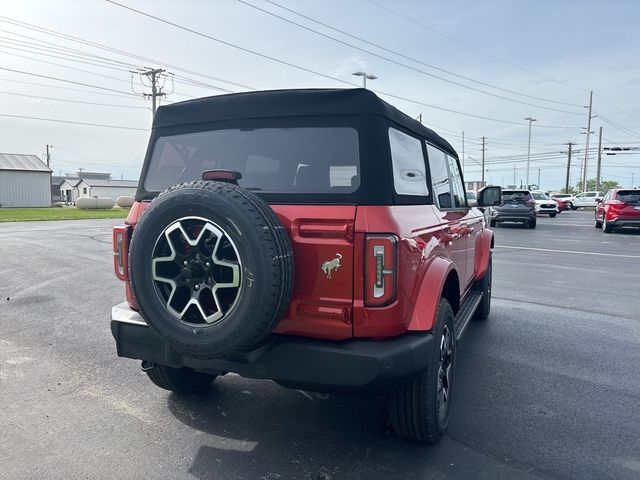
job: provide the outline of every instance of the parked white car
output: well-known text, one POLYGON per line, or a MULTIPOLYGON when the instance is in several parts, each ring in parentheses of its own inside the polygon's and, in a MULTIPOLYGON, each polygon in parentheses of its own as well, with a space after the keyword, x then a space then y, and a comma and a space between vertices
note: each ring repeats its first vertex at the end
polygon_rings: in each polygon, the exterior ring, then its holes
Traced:
POLYGON ((560 211, 558 205, 558 203, 551 199, 545 194, 543 192, 535 191, 530 193, 531 194, 536 204, 535 207, 536 215, 547 214, 551 217, 555 217, 560 211))
POLYGON ((572 209, 574 210, 581 207, 596 207, 598 203, 596 199, 601 199, 605 196, 603 192, 593 191, 576 194, 572 202, 572 209))
POLYGON ((475 191, 467 191, 466 193, 467 203, 469 207, 476 207, 477 205, 477 195, 475 191))

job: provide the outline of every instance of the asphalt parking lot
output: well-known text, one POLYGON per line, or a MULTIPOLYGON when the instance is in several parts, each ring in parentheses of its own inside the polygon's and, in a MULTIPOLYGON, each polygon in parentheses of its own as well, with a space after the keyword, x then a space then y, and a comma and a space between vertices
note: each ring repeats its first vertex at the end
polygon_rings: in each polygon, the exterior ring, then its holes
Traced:
POLYGON ((146 378, 135 361, 117 358, 107 319, 111 306, 123 300, 123 285, 113 277, 110 228, 119 220, 97 220, 0 224, 0 468, 1 478, 332 479, 640 479, 640 231, 605 234, 593 227, 592 212, 569 211, 554 219, 540 218, 535 231, 515 226, 496 227, 492 315, 487 323, 471 325, 459 345, 453 409, 448 437, 432 448, 397 440, 387 429, 384 399, 337 397, 284 389, 270 382, 247 380, 230 375, 217 380, 206 397, 180 396, 157 389, 146 378))

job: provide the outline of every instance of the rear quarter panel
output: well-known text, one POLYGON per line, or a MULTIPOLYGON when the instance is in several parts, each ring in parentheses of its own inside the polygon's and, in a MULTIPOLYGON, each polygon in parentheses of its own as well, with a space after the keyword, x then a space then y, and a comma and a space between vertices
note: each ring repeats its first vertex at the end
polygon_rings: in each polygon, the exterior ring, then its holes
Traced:
MULTIPOLYGON (((380 308, 365 308, 363 299, 364 289, 362 273, 354 275, 354 302, 353 321, 354 335, 360 337, 384 337, 402 334, 409 330, 428 330, 432 328, 433 306, 439 297, 448 272, 455 271, 456 267, 450 259, 449 247, 443 226, 445 215, 432 205, 408 205, 385 207, 365 206, 359 207, 356 223, 356 245, 364 245, 366 233, 392 233, 399 237, 397 299, 390 305, 380 308), (417 305, 420 313, 415 313, 417 305)), ((364 265, 364 259, 356 258, 356 265, 364 265)), ((364 247, 355 249, 363 251, 364 247)))

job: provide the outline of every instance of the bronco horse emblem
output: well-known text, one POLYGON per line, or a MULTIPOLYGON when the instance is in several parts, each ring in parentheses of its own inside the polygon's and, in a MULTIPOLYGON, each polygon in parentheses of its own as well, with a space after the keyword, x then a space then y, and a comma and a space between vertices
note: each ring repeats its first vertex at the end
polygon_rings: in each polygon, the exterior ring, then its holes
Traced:
POLYGON ((322 263, 321 270, 326 274, 328 279, 332 279, 332 271, 337 270, 341 266, 340 261, 342 255, 336 252, 336 258, 331 260, 326 261, 322 263))

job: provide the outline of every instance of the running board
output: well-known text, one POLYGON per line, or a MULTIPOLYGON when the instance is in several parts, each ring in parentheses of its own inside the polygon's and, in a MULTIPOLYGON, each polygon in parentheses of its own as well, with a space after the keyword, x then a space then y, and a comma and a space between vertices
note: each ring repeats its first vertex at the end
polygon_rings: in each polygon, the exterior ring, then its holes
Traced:
POLYGON ((468 325, 474 314, 483 296, 482 292, 476 291, 470 291, 464 298, 456 315, 454 321, 454 327, 456 338, 456 340, 459 340, 462 334, 468 325))

